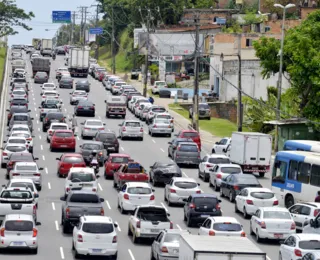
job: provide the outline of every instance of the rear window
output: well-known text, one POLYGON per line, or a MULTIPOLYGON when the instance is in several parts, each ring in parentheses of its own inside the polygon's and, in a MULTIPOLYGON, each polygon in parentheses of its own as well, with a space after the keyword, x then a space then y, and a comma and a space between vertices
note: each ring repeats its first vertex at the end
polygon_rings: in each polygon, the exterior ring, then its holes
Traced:
POLYGON ((69 156, 64 158, 64 162, 73 163, 82 163, 83 161, 83 159, 79 157, 73 157, 69 156))
POLYGON ((112 158, 111 162, 114 163, 121 163, 125 164, 129 162, 129 158, 127 157, 112 157, 112 158))
POLYGON ((55 132, 55 136, 58 137, 65 138, 69 138, 73 136, 73 133, 69 132, 55 132))
POLYGON ((126 124, 125 125, 129 127, 140 127, 140 122, 126 122, 126 124))
POLYGON ((98 136, 99 140, 103 142, 106 141, 116 141, 116 136, 114 134, 102 133, 104 134, 99 134, 98 136))
POLYGON ((26 150, 27 149, 23 146, 7 146, 6 149, 7 150, 11 152, 21 152, 26 150))
POLYGON ((320 246, 320 241, 316 240, 310 240, 308 241, 300 241, 299 243, 299 247, 304 250, 319 250, 320 246))
POLYGON ((33 161, 33 158, 31 154, 29 153, 24 153, 23 155, 19 154, 13 154, 10 156, 10 160, 28 161, 33 161))
POLYGON ((175 182, 174 185, 179 188, 185 189, 189 189, 196 188, 198 186, 197 183, 191 182, 175 182))
POLYGON ((230 162, 231 161, 227 158, 209 158, 208 162, 214 164, 229 164, 230 162))
POLYGON ((56 109, 58 108, 56 104, 52 103, 44 103, 43 106, 43 108, 56 109))
POLYGON ((18 220, 20 221, 6 221, 5 224, 5 230, 8 231, 32 231, 33 229, 33 222, 29 221, 24 221, 18 220))
POLYGON ((241 231, 242 229, 241 225, 236 223, 217 223, 213 224, 213 229, 219 231, 241 231))
POLYGON ((26 93, 27 92, 20 90, 16 90, 18 91, 13 91, 13 95, 25 95, 26 93))
POLYGON ((291 219, 290 213, 289 212, 277 211, 265 211, 263 217, 266 219, 291 219))
POLYGON ((151 194, 151 192, 152 192, 150 188, 142 187, 131 187, 133 188, 128 188, 127 192, 130 194, 151 194))
POLYGON ((17 165, 16 168, 16 170, 21 171, 37 171, 37 166, 33 165, 17 165))
POLYGON ((180 234, 166 234, 164 240, 164 242, 171 243, 175 242, 179 242, 180 240, 180 234))
POLYGON ((180 145, 180 147, 179 151, 188 152, 198 152, 198 147, 195 145, 180 145))
POLYGON ((57 94, 55 93, 46 93, 43 95, 48 96, 57 96, 57 94))
POLYGON ((170 122, 166 119, 158 119, 158 118, 153 122, 156 124, 170 124, 170 122))
POLYGON ((250 176, 249 174, 250 178, 247 176, 242 176, 237 178, 237 183, 240 184, 256 184, 258 185, 259 183, 255 177, 254 176, 250 176))
POLYGON ((152 108, 152 111, 158 113, 162 113, 166 111, 166 109, 164 108, 152 108))
POLYGON ((171 116, 169 115, 159 115, 155 118, 158 119, 171 119, 171 116))
POLYGON ((85 124, 87 125, 98 126, 102 126, 102 123, 98 121, 89 121, 85 124))
POLYGON ((82 149, 87 150, 99 150, 103 148, 98 144, 83 144, 82 147, 82 149))
POLYGON ((218 202, 216 198, 212 197, 198 197, 194 198, 194 203, 197 205, 201 204, 210 205, 216 205, 218 202))
POLYGON ((15 187, 20 188, 27 187, 32 191, 34 191, 34 186, 30 183, 24 183, 20 182, 22 183, 13 183, 9 186, 11 187, 15 187))
POLYGON ((52 119, 60 119, 64 118, 64 115, 59 113, 48 113, 47 116, 47 118, 52 119))
POLYGON ((97 195, 93 194, 90 194, 87 193, 83 194, 73 194, 70 199, 70 202, 81 203, 100 203, 100 201, 97 195))
POLYGON ((95 180, 92 174, 88 173, 83 173, 80 172, 76 173, 72 173, 69 179, 72 180, 77 179, 81 181, 82 182, 91 182, 95 180))
POLYGON ((241 169, 237 167, 222 167, 221 170, 222 173, 234 173, 232 174, 237 173, 241 173, 241 169))
POLYGON ((65 125, 54 125, 50 128, 54 130, 61 129, 67 129, 69 128, 65 125))
POLYGON ((28 116, 24 115, 16 115, 13 117, 14 121, 28 121, 28 116))
POLYGON ((17 190, 18 191, 13 190, 11 191, 6 191, 2 192, 1 196, 2 198, 13 199, 28 199, 32 198, 32 196, 30 192, 29 191, 25 191, 17 190))
POLYGON ((199 134, 195 132, 184 132, 183 135, 185 137, 189 137, 194 138, 195 137, 199 137, 199 134))
POLYGON ((106 234, 111 233, 114 231, 114 227, 113 224, 109 223, 84 223, 82 228, 83 232, 95 234, 106 234))
POLYGON ((255 198, 260 199, 270 199, 275 197, 274 193, 270 192, 251 192, 250 195, 255 198))
POLYGON ((14 133, 10 136, 15 137, 20 137, 29 138, 30 136, 30 134, 24 133, 14 133))
POLYGON ((7 142, 11 143, 24 144, 27 142, 23 139, 11 139, 7 142))

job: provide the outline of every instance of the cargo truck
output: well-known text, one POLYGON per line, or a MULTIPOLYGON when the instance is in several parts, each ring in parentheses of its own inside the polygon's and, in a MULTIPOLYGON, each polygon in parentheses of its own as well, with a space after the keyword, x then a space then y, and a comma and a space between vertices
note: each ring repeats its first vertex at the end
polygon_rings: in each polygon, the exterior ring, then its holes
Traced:
POLYGON ((89 50, 82 49, 78 48, 71 48, 69 51, 68 65, 68 69, 72 77, 77 76, 83 77, 87 77, 88 76, 89 66, 89 50))
POLYGON ((50 56, 50 57, 52 56, 53 48, 53 43, 52 39, 42 39, 41 42, 41 47, 40 52, 42 56, 50 56))
POLYGON ((32 64, 32 66, 33 78, 37 72, 46 72, 49 78, 50 72, 50 60, 46 58, 41 57, 37 57, 33 59, 32 64))
POLYGON ((267 260, 267 255, 262 251, 252 242, 248 238, 244 237, 214 236, 202 236, 187 234, 182 233, 180 239, 179 256, 179 260, 267 260))
POLYGON ((41 39, 37 38, 33 38, 32 41, 32 45, 34 46, 35 50, 40 50, 41 44, 41 39))
POLYGON ((231 142, 229 146, 225 149, 223 149, 223 153, 230 157, 230 161, 241 166, 244 173, 259 173, 260 177, 264 177, 265 173, 269 171, 271 162, 272 144, 272 136, 267 134, 251 132, 232 132, 231 142))

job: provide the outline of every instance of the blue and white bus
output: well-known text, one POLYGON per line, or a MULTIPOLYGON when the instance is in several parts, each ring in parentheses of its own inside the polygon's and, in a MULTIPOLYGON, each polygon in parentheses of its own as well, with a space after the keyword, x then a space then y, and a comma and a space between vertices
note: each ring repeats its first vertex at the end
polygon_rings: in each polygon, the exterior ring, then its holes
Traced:
POLYGON ((304 151, 320 153, 320 143, 319 141, 305 140, 287 140, 284 144, 283 150, 286 151, 304 151))
POLYGON ((307 152, 303 151, 280 151, 275 156, 272 174, 272 188, 280 202, 279 204, 288 207, 298 202, 310 202, 314 201, 318 191, 320 191, 320 153, 307 152))

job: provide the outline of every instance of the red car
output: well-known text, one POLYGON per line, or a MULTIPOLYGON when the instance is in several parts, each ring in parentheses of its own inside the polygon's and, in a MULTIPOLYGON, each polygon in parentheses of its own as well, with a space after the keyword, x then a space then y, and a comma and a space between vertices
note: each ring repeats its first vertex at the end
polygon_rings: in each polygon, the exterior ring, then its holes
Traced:
POLYGON ((130 162, 126 164, 122 164, 119 168, 114 174, 113 186, 116 188, 120 188, 127 182, 149 182, 149 175, 146 171, 142 165, 136 162, 130 162))
POLYGON ((55 130, 52 136, 50 144, 50 151, 52 151, 56 149, 68 149, 73 151, 74 152, 75 152, 76 146, 76 140, 74 134, 72 130, 55 130))
POLYGON ((108 158, 104 165, 105 168, 104 175, 106 179, 111 178, 113 178, 113 174, 121 165, 129 162, 130 160, 130 156, 126 154, 110 153, 112 154, 109 154, 108 158))
POLYGON ((57 175, 60 177, 65 177, 68 175, 70 168, 75 167, 86 167, 86 164, 82 155, 77 153, 65 153, 67 154, 63 154, 60 158, 56 158, 57 161, 58 159, 57 175))
POLYGON ((98 80, 102 82, 102 81, 107 74, 107 72, 101 72, 99 75, 99 76, 98 80))
POLYGON ((199 149, 201 152, 201 141, 200 136, 198 132, 194 130, 182 130, 175 136, 179 138, 183 138, 192 139, 193 141, 193 142, 197 143, 199 149))

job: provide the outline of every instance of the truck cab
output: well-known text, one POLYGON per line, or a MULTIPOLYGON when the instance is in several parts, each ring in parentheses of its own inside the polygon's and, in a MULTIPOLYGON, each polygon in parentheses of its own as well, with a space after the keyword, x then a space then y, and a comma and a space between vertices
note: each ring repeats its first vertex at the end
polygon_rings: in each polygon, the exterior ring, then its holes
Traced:
POLYGON ((125 97, 121 96, 116 97, 110 96, 106 101, 105 99, 106 107, 106 117, 108 118, 111 116, 120 116, 123 118, 125 118, 126 112, 126 101, 125 97))

